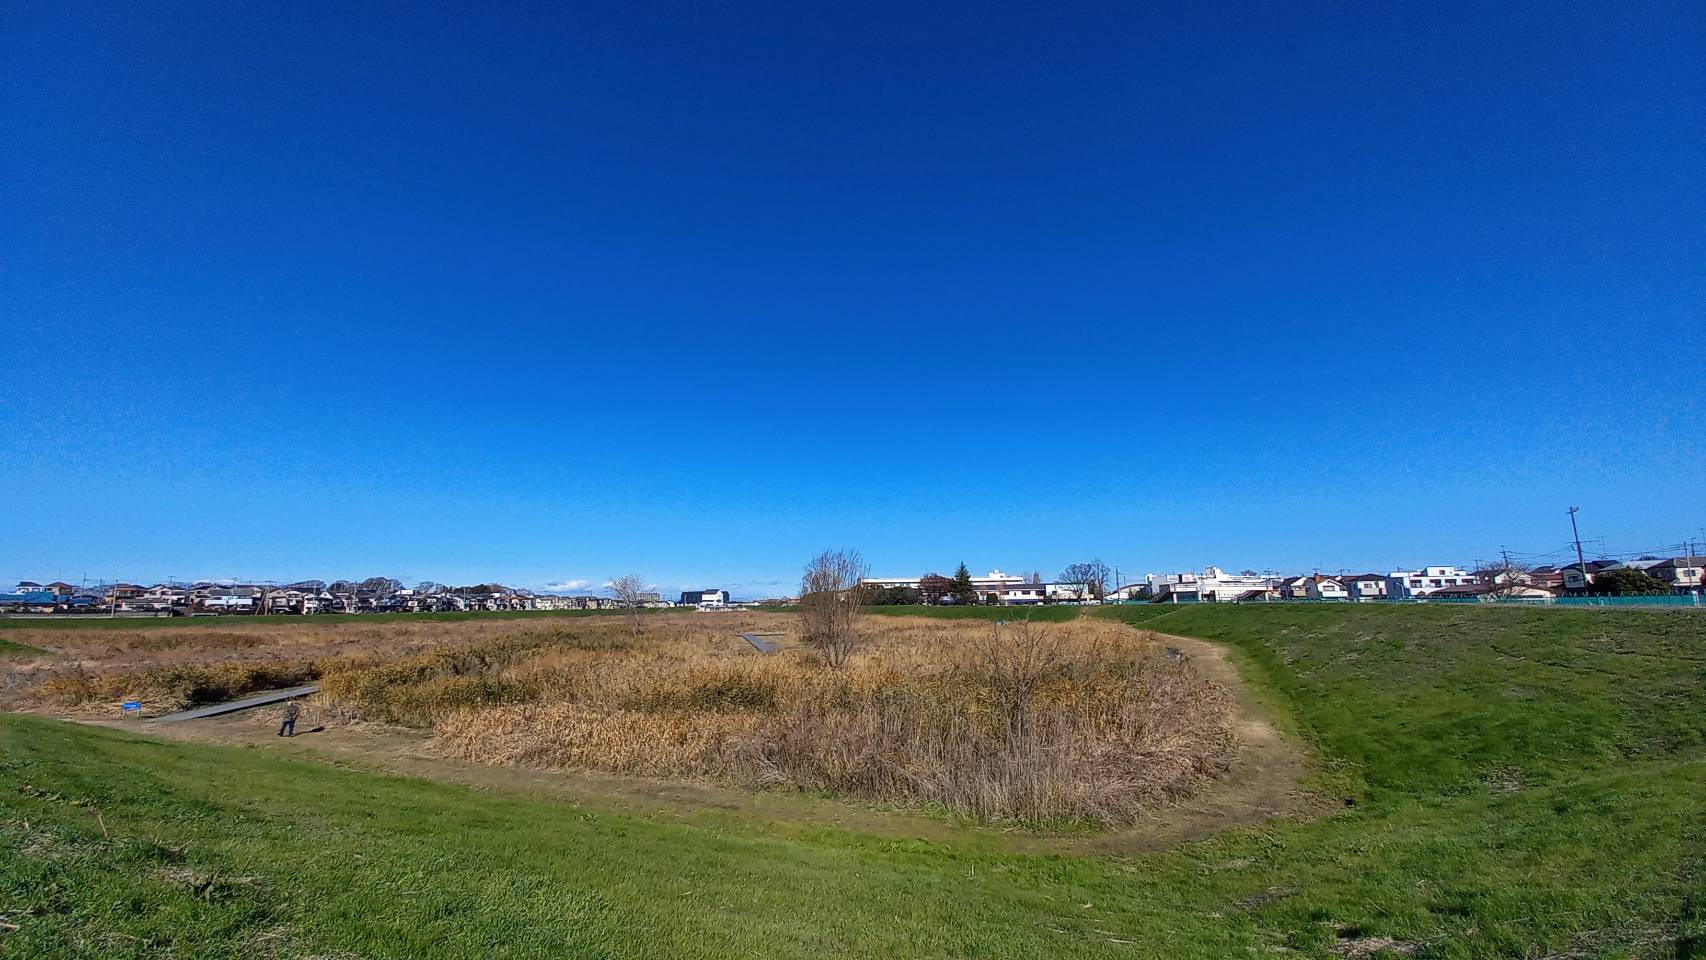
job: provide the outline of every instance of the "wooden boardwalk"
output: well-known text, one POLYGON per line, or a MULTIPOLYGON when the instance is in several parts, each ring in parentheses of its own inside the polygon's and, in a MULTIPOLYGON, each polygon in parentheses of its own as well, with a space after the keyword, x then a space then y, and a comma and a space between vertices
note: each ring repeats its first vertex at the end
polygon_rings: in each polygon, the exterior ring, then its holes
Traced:
POLYGON ((320 688, 317 683, 260 694, 237 700, 193 709, 149 719, 146 723, 158 723, 175 722, 214 716, 255 708, 318 692, 320 688))
POLYGON ((771 654, 780 650, 779 645, 763 638, 767 637, 782 636, 782 634, 770 634, 742 633, 741 636, 745 639, 756 649, 762 653, 771 654))

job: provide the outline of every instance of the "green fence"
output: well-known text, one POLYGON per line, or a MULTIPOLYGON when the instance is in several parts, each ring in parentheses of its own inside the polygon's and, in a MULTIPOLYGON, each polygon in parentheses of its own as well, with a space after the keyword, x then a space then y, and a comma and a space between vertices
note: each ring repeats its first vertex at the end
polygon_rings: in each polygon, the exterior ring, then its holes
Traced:
MULTIPOLYGON (((1400 604, 1490 604, 1547 607, 1706 607, 1706 601, 1698 594, 1664 594, 1658 595, 1615 596, 1568 596, 1548 598, 1445 597, 1421 597, 1406 599, 1383 598, 1355 601, 1347 599, 1322 599, 1250 600, 1243 603, 1330 604, 1367 603, 1400 604)), ((1177 600, 1154 601, 1146 600, 1115 601, 1114 605, 1136 605, 1211 602, 1217 601, 1177 600)))

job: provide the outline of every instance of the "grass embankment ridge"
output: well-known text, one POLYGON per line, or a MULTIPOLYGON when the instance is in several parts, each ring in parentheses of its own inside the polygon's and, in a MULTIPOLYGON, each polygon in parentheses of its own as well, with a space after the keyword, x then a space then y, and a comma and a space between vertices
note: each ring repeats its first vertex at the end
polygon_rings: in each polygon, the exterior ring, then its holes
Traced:
POLYGON ((1706 763, 1698 736, 1706 617, 1693 613, 1206 609, 1170 613, 1155 627, 1231 643, 1257 683, 1286 706, 1355 805, 1328 819, 1237 831, 1205 843, 1128 859, 1036 857, 783 827, 731 826, 694 815, 638 817, 374 775, 247 750, 165 743, 23 717, 0 717, 0 914, 20 928, 0 942, 8 957, 225 957, 230 955, 404 957, 1228 957, 1286 949, 1312 957, 1366 956, 1383 944, 1419 957, 1699 957, 1706 948, 1706 763), (1524 715, 1567 707, 1559 720, 1524 715))
POLYGON ((1109 607, 1104 615, 1125 619, 1133 614, 1146 629, 1190 635, 1226 644, 1239 653, 1246 678, 1285 705, 1326 762, 1351 774, 1369 798, 1396 792, 1419 795, 1568 781, 1587 772, 1636 761, 1706 757, 1706 615, 1689 611, 1619 611, 1450 606, 1230 606, 1198 605, 1178 608, 1161 620, 1145 608, 1109 607))

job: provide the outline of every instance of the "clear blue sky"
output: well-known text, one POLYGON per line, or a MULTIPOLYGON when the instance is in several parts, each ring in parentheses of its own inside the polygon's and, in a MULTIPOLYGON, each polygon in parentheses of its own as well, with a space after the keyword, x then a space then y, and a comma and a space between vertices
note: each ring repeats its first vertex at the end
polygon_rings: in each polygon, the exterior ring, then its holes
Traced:
POLYGON ((1568 539, 1567 505, 1614 551, 1706 536, 1706 125, 1706 20, 1696 3, 1188 5, 1185 13, 1130 4, 640 3, 623 1, 465 9, 339 4, 37 4, 7 12, 0 107, 0 575, 78 578, 394 576, 539 585, 638 571, 665 588, 725 584, 746 595, 788 591, 807 556, 830 545, 860 547, 877 571, 1039 569, 1099 555, 1128 573, 1199 567, 1376 568, 1556 549, 1568 539))

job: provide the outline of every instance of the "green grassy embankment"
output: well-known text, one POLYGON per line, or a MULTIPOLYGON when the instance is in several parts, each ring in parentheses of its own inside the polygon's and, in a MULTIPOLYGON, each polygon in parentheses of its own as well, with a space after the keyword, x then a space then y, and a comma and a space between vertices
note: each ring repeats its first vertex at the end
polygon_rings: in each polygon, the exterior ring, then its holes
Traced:
POLYGON ((1315 957, 1364 955, 1387 941, 1422 958, 1706 956, 1706 751, 1702 746, 1705 616, 1686 612, 1276 607, 1101 610, 1231 645, 1257 687, 1285 709, 1329 770, 1321 783, 1354 804, 1329 819, 1239 831, 1163 853, 1116 859, 1041 857, 788 827, 737 825, 692 814, 637 816, 367 773, 245 749, 168 743, 26 717, 0 717, 0 917, 19 928, 0 937, 5 957, 1230 957, 1289 950, 1315 957))

